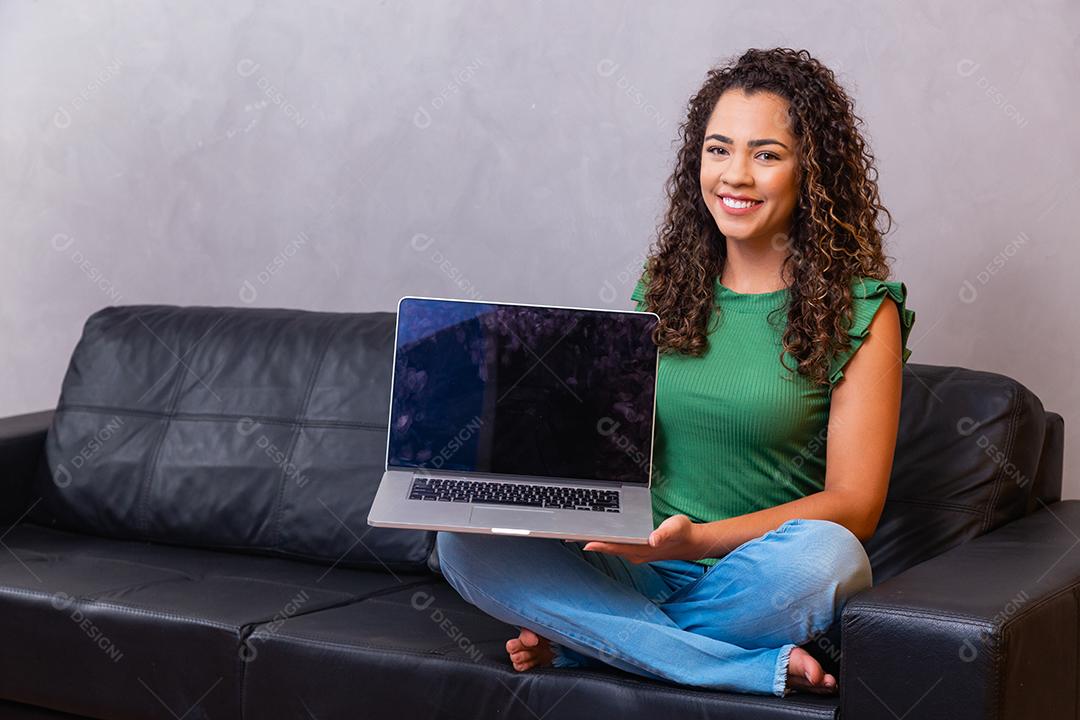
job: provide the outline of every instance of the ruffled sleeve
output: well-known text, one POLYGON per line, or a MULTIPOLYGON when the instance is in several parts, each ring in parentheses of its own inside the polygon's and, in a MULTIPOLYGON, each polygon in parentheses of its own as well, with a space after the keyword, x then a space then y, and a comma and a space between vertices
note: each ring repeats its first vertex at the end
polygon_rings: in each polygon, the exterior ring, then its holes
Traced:
POLYGON ((647 272, 643 269, 642 275, 631 294, 631 298, 636 304, 636 311, 643 311, 645 308, 645 295, 648 279, 647 272))
POLYGON ((907 290, 905 285, 898 281, 887 281, 869 278, 857 278, 852 282, 853 300, 853 323, 848 332, 851 340, 851 348, 842 352, 834 359, 829 380, 832 387, 844 377, 842 369, 855 353, 869 334, 870 323, 886 297, 892 298, 899 310, 902 345, 903 351, 902 360, 906 363, 911 353, 907 345, 910 333, 915 321, 915 312, 906 307, 907 290))

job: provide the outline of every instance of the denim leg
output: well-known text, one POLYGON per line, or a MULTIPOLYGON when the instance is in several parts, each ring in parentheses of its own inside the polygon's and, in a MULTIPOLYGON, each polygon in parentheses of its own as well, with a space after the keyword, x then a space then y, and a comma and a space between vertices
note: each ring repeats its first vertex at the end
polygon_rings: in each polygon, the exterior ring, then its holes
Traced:
POLYGON ((631 673, 681 684, 737 692, 783 694, 783 682, 777 687, 776 675, 784 648, 761 648, 749 649, 680 628, 654 601, 672 595, 669 583, 647 563, 635 565, 613 555, 587 559, 578 545, 557 540, 462 533, 438 532, 437 537, 439 557, 444 577, 467 601, 506 623, 530 629, 558 644, 631 673), (617 572, 627 572, 630 583, 619 581, 595 565, 596 561, 617 572))
MULTIPOLYGON (((672 572, 651 563, 634 564, 619 556, 591 551, 587 552, 582 549, 586 541, 568 541, 565 545, 575 554, 605 574, 624 585, 633 588, 654 603, 658 604, 682 584, 692 579, 686 575, 672 572)), ((551 664, 555 667, 603 667, 607 664, 603 660, 583 654, 572 648, 548 639, 554 656, 551 664)))
MULTIPOLYGON (((673 591, 670 575, 655 572, 650 563, 634 564, 618 556, 582 550, 585 541, 567 541, 544 539, 529 539, 525 549, 536 549, 532 543, 560 543, 563 548, 600 572, 617 582, 638 592, 644 598, 648 598, 655 606, 673 591)), ((571 645, 560 642, 532 623, 505 621, 530 629, 548 639, 554 656, 552 665, 556 667, 604 667, 612 661, 604 653, 596 656, 582 653, 571 645)), ((519 540, 509 545, 522 546, 519 539, 484 534, 466 533, 460 541, 474 545, 483 544, 485 554, 498 551, 487 547, 491 545, 506 546, 505 540, 519 540)), ((441 564, 448 545, 457 542, 458 538, 446 536, 459 534, 439 531, 436 540, 441 564)), ((457 589, 457 583, 449 575, 449 571, 443 566, 444 577, 457 589)), ((467 600, 480 607, 479 603, 473 602, 469 595, 459 589, 459 593, 467 600)), ((493 616, 500 617, 497 613, 489 612, 493 616)))
POLYGON ((747 648, 777 648, 803 644, 826 632, 839 617, 850 596, 872 586, 871 567, 863 545, 853 533, 838 523, 822 520, 792 519, 778 528, 735 549, 706 571, 700 580, 683 585, 661 604, 661 609, 683 629, 747 648))

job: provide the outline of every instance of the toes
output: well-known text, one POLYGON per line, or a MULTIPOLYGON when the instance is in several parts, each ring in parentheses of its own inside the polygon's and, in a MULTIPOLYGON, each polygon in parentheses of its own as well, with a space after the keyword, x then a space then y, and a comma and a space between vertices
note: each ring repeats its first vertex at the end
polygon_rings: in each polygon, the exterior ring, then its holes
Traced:
POLYGON ((801 682, 814 686, 819 686, 823 682, 825 674, 819 662, 803 648, 796 647, 792 652, 789 662, 789 672, 801 682))
POLYGON ((788 684, 791 688, 804 692, 827 695, 834 694, 837 690, 835 678, 831 675, 825 675, 824 679, 818 683, 812 683, 808 681, 802 676, 794 676, 790 678, 788 684))
POLYGON ((788 684, 793 688, 804 691, 823 694, 833 694, 836 690, 837 682, 834 676, 824 672, 819 662, 801 648, 794 648, 789 661, 789 671, 788 684))
POLYGON ((521 627, 519 637, 507 640, 505 646, 514 669, 520 672, 539 665, 550 665, 553 660, 553 654, 550 649, 549 642, 534 631, 527 628, 521 627))
POLYGON ((539 643, 539 636, 534 632, 526 628, 522 628, 519 637, 520 642, 527 647, 536 647, 539 643))
POLYGON ((816 686, 821 684, 823 680, 823 673, 819 665, 808 663, 805 668, 803 676, 808 684, 816 686))

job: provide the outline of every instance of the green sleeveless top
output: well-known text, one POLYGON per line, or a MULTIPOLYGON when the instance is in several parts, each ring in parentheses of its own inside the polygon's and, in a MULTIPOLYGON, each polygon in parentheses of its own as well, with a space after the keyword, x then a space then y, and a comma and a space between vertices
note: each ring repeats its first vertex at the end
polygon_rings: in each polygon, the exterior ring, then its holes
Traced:
MULTIPOLYGON (((720 311, 710 324, 708 351, 701 357, 661 353, 657 378, 655 442, 653 455, 652 500, 654 527, 670 516, 682 513, 695 522, 708 522, 733 517, 782 504, 824 489, 827 427, 832 387, 843 377, 842 369, 866 339, 870 322, 886 296, 894 299, 900 311, 904 363, 910 355, 907 342, 916 314, 905 307, 907 291, 904 283, 866 278, 853 280, 853 324, 849 332, 852 347, 834 359, 828 385, 816 386, 793 370, 796 360, 785 352, 786 368, 780 364, 781 338, 787 322, 787 288, 768 293, 740 294, 720 284, 716 278, 714 296, 720 311)), ((646 310, 644 297, 648 274, 644 273, 631 295, 639 310, 646 310)), ((713 566, 718 558, 701 558, 695 562, 713 566)))

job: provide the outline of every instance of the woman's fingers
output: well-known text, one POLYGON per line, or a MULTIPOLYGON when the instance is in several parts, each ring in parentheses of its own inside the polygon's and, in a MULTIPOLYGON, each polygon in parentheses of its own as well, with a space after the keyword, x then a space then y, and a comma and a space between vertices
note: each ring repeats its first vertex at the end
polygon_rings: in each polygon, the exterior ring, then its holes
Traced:
POLYGON ((621 543, 606 543, 595 541, 586 544, 582 549, 596 553, 616 553, 620 555, 625 555, 627 551, 631 552, 635 549, 633 545, 624 545, 621 543))
POLYGON ((643 557, 640 550, 632 545, 627 545, 598 542, 594 542, 586 545, 583 549, 587 551, 600 552, 621 556, 633 562, 638 563, 642 561, 643 557))

